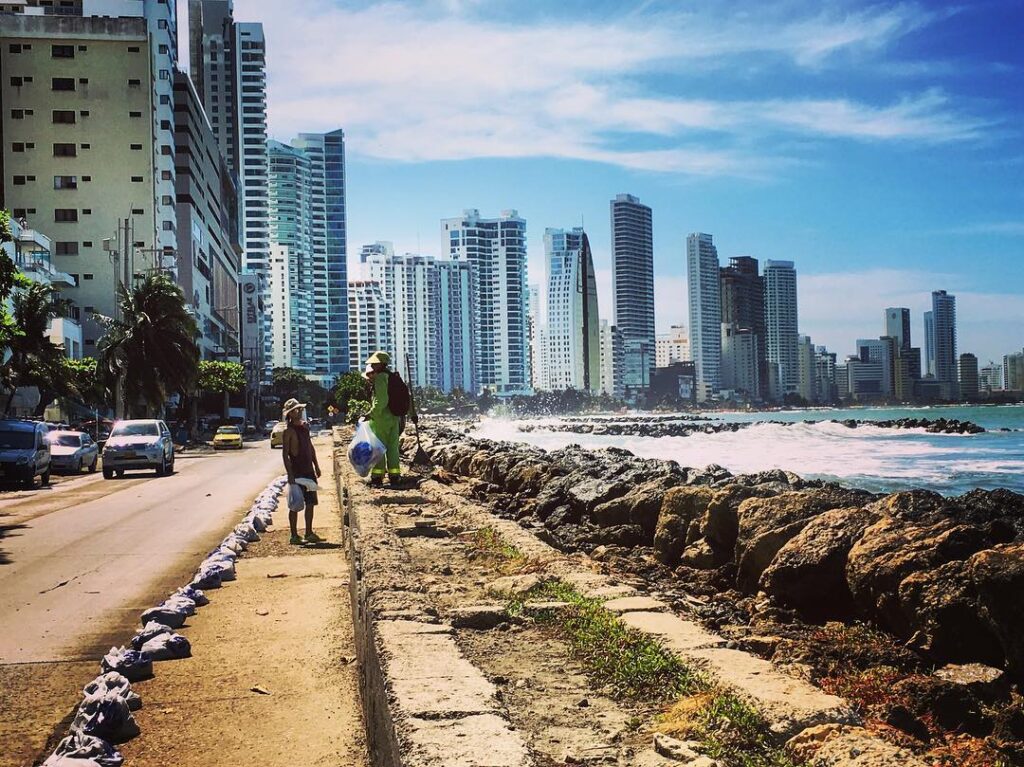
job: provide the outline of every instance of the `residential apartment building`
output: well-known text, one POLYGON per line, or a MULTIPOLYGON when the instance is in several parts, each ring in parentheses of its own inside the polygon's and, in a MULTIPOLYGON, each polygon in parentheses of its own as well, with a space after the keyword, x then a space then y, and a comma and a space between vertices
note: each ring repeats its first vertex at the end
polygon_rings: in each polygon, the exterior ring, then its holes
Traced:
POLYGON ((1003 356, 1001 388, 1008 391, 1024 391, 1024 351, 1003 356))
POLYGON ((1004 379, 1003 366, 994 362, 990 362, 979 369, 978 376, 978 383, 980 391, 987 393, 1001 389, 1001 383, 1004 379))
POLYGON ((348 315, 350 319, 350 355, 349 366, 351 370, 361 371, 370 355, 377 351, 384 351, 394 356, 394 343, 393 338, 394 322, 391 305, 387 299, 380 283, 372 281, 351 281, 348 286, 348 315))
POLYGON ((816 402, 825 404, 834 402, 838 396, 838 372, 835 352, 829 352, 825 346, 817 346, 815 353, 815 379, 817 387, 816 402))
POLYGON ((793 261, 767 260, 763 275, 765 291, 765 316, 767 343, 767 357, 770 377, 774 368, 778 388, 774 396, 781 397, 797 391, 799 383, 798 340, 797 277, 793 261))
POLYGON ((768 375, 765 312, 765 299, 764 282, 759 273, 759 263, 757 259, 747 256, 731 257, 728 265, 720 269, 722 323, 734 326, 739 329, 750 329, 757 341, 759 391, 750 393, 756 399, 767 399, 768 375))
POLYGON ((798 375, 797 394, 809 403, 817 402, 818 388, 816 377, 817 369, 815 347, 810 336, 800 335, 798 339, 797 355, 798 375))
POLYGON ((200 330, 199 347, 203 359, 242 360, 239 280, 242 253, 236 186, 188 74, 177 72, 174 82, 177 208, 177 279, 200 330))
POLYGON ((547 334, 549 387, 554 390, 574 389, 596 393, 600 390, 600 335, 596 279, 588 237, 580 226, 570 230, 547 228, 544 235, 547 276, 547 334))
MULTIPOLYGON (((47 230, 53 242, 52 263, 57 270, 71 275, 75 284, 62 294, 73 302, 72 315, 82 321, 84 352, 93 355, 104 328, 92 318, 96 314, 113 317, 116 311, 116 284, 133 281, 133 274, 164 264, 163 199, 158 197, 162 148, 153 132, 154 94, 151 79, 150 39, 145 17, 56 16, 0 13, 0 101, 2 105, 2 182, 0 203, 29 229, 47 230)), ((173 227, 174 189, 171 198, 173 227)))
POLYGON ((979 378, 978 359, 974 354, 968 353, 959 354, 958 367, 958 377, 960 397, 966 400, 977 399, 979 392, 979 378))
POLYGON ((856 341, 857 355, 847 358, 847 366, 849 393, 855 400, 874 400, 890 398, 894 395, 893 362, 895 351, 893 339, 886 337, 876 339, 860 339, 856 341))
POLYGON ((745 399, 755 400, 759 399, 760 386, 760 340, 752 328, 742 326, 738 323, 730 323, 722 322, 721 327, 721 389, 745 399))
POLYGON ((438 260, 436 266, 438 277, 438 317, 441 364, 438 386, 447 393, 457 389, 470 393, 477 392, 477 378, 473 355, 477 330, 473 299, 473 291, 471 267, 468 263, 438 260))
POLYGON ((720 373, 721 357, 721 328, 722 318, 720 296, 720 266, 712 235, 704 233, 691 233, 687 239, 687 266, 688 270, 690 351, 695 366, 697 386, 696 395, 698 402, 706 401, 716 394, 721 387, 720 373))
POLYGON ((473 360, 479 386, 500 395, 523 393, 530 391, 529 364, 529 349, 527 341, 527 264, 526 221, 514 210, 504 210, 498 218, 488 219, 481 217, 478 210, 468 209, 461 217, 442 220, 445 251, 453 261, 468 263, 471 268, 473 284, 473 306, 477 318, 473 360))
POLYGON ((600 326, 600 352, 601 378, 600 393, 620 400, 624 399, 624 353, 622 336, 617 327, 602 319, 600 326))
POLYGON ((691 356, 689 342, 689 335, 685 326, 681 325, 672 325, 668 334, 661 334, 657 336, 656 341, 655 353, 656 367, 665 367, 676 362, 691 361, 691 356))
POLYGON ((543 330, 543 317, 540 285, 534 284, 527 287, 527 339, 529 350, 530 379, 531 387, 535 392, 548 389, 546 377, 546 366, 542 366, 541 334, 543 330))
POLYGON ((613 314, 614 324, 622 335, 627 356, 625 385, 627 396, 634 398, 649 386, 649 371, 655 356, 655 317, 652 210, 632 194, 619 194, 610 203, 613 314))
POLYGON ((923 314, 925 338, 925 358, 924 375, 933 378, 935 377, 935 330, 934 315, 933 311, 928 311, 923 314))

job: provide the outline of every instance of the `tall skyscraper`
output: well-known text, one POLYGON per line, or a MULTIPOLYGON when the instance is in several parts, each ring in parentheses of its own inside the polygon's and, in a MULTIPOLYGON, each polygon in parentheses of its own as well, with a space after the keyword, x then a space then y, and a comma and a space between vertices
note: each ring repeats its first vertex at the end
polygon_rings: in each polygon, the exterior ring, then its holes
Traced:
POLYGON ((910 310, 906 308, 886 308, 885 313, 885 335, 896 339, 898 347, 902 350, 909 351, 911 344, 910 310))
POLYGON ((755 338, 757 345, 759 390, 749 393, 756 399, 765 399, 767 395, 768 378, 764 282, 759 273, 759 264, 757 259, 745 256, 731 258, 728 266, 722 267, 720 272, 721 286, 722 323, 738 330, 749 329, 755 338))
POLYGON ((935 377, 943 386, 943 397, 949 399, 956 397, 956 387, 958 379, 957 368, 957 347, 956 302, 955 297, 942 290, 932 292, 932 312, 934 324, 934 355, 935 377))
POLYGON ((977 357, 973 354, 969 353, 959 354, 958 375, 959 389, 960 397, 968 400, 977 398, 979 393, 979 374, 977 357))
POLYGON ((797 276, 793 262, 767 260, 764 271, 767 354, 770 377, 774 371, 777 378, 779 396, 796 392, 799 384, 798 343, 797 276))
POLYGON ((644 390, 649 384, 649 369, 654 363, 656 353, 652 213, 651 208, 641 203, 638 197, 628 194, 619 194, 610 203, 613 308, 614 324, 620 331, 628 359, 625 364, 625 395, 632 397, 644 390))
POLYGON ((547 302, 548 316, 547 329, 549 384, 553 390, 577 389, 597 393, 600 388, 600 335, 596 279, 588 237, 581 227, 568 230, 547 228, 544 237, 548 279, 547 302))
POLYGON ((314 296, 318 311, 313 330, 316 368, 331 375, 339 375, 349 370, 349 343, 348 332, 346 199, 344 132, 340 129, 324 134, 302 133, 291 145, 302 150, 309 159, 312 212, 312 280, 314 296))
POLYGON ((501 395, 526 392, 530 389, 527 335, 527 264, 526 221, 514 210, 503 211, 498 219, 481 218, 478 209, 465 210, 462 217, 442 220, 445 246, 452 260, 470 264, 473 277, 473 305, 477 316, 474 361, 479 386, 501 395))
POLYGON ((436 260, 438 279, 438 330, 440 337, 440 353, 441 359, 439 388, 446 392, 457 389, 474 394, 477 388, 476 371, 473 359, 474 340, 477 330, 473 299, 471 266, 467 263, 443 260, 436 260))
POLYGON ((930 377, 935 378, 935 350, 936 346, 934 312, 930 311, 924 313, 925 351, 925 374, 930 377))
POLYGON ((721 335, 720 266, 712 235, 703 233, 691 233, 687 239, 687 254, 690 332, 690 351, 695 366, 697 385, 697 400, 701 402, 711 398, 720 389, 721 335))
MULTIPOLYGON (((262 23, 237 23, 233 16, 233 0, 189 0, 190 74, 229 167, 237 178, 243 247, 243 271, 260 275, 261 292, 267 290, 269 274, 270 241, 266 99, 266 49, 262 23)), ((270 359, 269 314, 264 322, 264 359, 270 359)))
POLYGON ((817 368, 815 347, 810 336, 800 335, 798 339, 798 381, 797 392, 806 402, 813 403, 817 401, 818 387, 816 378, 817 368))
POLYGON ((527 311, 529 356, 531 388, 535 391, 547 390, 546 379, 542 381, 542 376, 546 376, 546 369, 541 364, 541 358, 542 354, 540 337, 543 327, 541 304, 540 285, 534 284, 528 287, 527 294, 527 311))

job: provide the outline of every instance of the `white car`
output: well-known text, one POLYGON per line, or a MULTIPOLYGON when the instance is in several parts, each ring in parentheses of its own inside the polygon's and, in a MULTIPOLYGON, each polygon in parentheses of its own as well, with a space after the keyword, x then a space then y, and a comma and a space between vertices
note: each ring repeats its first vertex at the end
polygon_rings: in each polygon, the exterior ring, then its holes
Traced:
POLYGON ((105 479, 112 479, 115 474, 120 478, 126 470, 143 469, 155 470, 157 476, 166 476, 174 473, 174 446, 169 429, 162 420, 148 419, 118 421, 114 426, 103 450, 103 475, 105 479))
POLYGON ((65 430, 67 431, 51 431, 47 436, 51 454, 51 467, 54 472, 74 474, 80 473, 83 468, 87 468, 91 474, 97 470, 99 455, 99 448, 90 435, 84 432, 65 430))

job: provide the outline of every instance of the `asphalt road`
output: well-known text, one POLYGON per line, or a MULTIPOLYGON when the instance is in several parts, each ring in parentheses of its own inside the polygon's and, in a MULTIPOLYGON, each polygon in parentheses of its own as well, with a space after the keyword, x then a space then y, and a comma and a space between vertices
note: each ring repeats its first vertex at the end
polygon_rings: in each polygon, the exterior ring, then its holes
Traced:
POLYGON ((84 475, 43 490, 0 496, 0 755, 15 743, 27 746, 12 762, 0 756, 0 765, 32 763, 27 751, 40 747, 77 702, 79 688, 99 670, 98 659, 114 644, 123 645, 137 629, 139 614, 185 582, 206 552, 239 520, 255 495, 274 477, 282 473, 281 454, 265 441, 247 443, 244 450, 177 458, 175 475, 158 479, 150 473, 127 474, 123 480, 104 480, 98 475, 84 475))

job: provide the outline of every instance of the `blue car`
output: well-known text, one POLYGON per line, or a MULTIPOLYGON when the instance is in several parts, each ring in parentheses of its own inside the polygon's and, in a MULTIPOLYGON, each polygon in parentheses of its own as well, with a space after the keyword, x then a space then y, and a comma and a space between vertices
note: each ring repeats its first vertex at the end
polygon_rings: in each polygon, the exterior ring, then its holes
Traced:
POLYGON ((0 481, 19 483, 26 487, 34 487, 36 476, 40 477, 41 485, 48 485, 50 480, 51 466, 51 454, 47 437, 49 430, 48 425, 38 422, 15 420, 0 420, 0 481))

